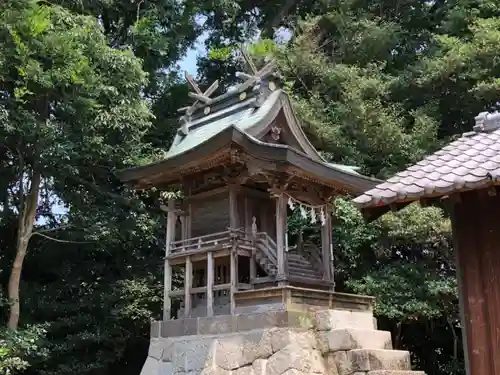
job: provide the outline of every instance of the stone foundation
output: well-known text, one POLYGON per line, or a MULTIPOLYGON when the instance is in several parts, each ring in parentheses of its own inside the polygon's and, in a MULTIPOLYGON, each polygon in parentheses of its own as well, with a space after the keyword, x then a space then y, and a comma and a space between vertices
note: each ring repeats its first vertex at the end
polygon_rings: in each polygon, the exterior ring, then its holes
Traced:
POLYGON ((392 350, 390 332, 378 331, 371 311, 330 310, 312 312, 269 311, 260 313, 231 316, 221 316, 152 323, 152 336, 148 357, 140 375, 292 375, 315 374, 340 375, 423 375, 423 373, 411 371, 410 356, 407 351, 392 350))

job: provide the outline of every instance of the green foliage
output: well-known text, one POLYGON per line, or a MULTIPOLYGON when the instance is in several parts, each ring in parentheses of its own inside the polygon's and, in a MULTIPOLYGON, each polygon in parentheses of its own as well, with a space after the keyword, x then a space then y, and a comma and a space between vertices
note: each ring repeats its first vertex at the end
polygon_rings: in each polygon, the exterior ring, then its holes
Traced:
MULTIPOLYGON (((0 243, 0 281, 5 287, 14 252, 17 223, 18 189, 36 168, 43 174, 37 221, 23 269, 21 323, 27 326, 47 322, 46 332, 21 329, 14 337, 1 333, 0 362, 15 372, 30 364, 25 374, 139 374, 147 350, 150 320, 158 318, 161 310, 163 215, 157 208, 161 192, 131 192, 115 181, 114 170, 161 159, 177 128, 177 109, 188 104, 187 88, 176 64, 199 34, 206 33, 209 56, 200 60, 200 78, 203 84, 219 78, 222 89, 233 82, 234 72, 243 68, 233 52, 236 45, 254 41, 249 50, 258 59, 274 55, 307 134, 329 161, 361 166, 363 173, 386 178, 448 141, 451 136, 470 129, 474 115, 483 110, 496 109, 500 72, 496 49, 500 33, 500 10, 489 1, 418 2, 353 1, 187 1, 70 0, 46 2, 5 0, 0 11, 0 243), (272 34, 281 25, 293 34, 289 43, 279 42, 272 34), (64 212, 52 212, 53 205, 64 206, 64 212)), ((392 331, 395 346, 412 350, 415 365, 430 375, 459 374, 463 368, 454 263, 449 221, 439 209, 421 209, 414 205, 366 225, 357 209, 345 199, 336 199, 333 236, 337 290, 375 295, 380 327, 392 331)), ((318 229, 294 214, 289 223, 290 241, 302 230, 309 241, 319 241, 318 229)))
POLYGON ((40 344, 47 331, 41 326, 31 326, 19 331, 13 331, 2 328, 0 330, 0 370, 2 374, 11 375, 22 372, 30 367, 30 360, 43 358, 47 355, 47 351, 40 344))

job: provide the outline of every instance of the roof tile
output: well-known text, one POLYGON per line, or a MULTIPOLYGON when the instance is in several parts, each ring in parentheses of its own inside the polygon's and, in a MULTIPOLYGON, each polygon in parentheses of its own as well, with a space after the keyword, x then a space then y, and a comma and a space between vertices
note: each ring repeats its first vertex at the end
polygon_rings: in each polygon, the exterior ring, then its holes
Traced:
POLYGON ((430 196, 448 194, 458 190, 477 188, 485 186, 492 180, 500 180, 500 128, 488 129, 477 128, 478 130, 464 134, 458 139, 452 142, 438 151, 392 177, 388 180, 354 200, 359 207, 368 207, 382 203, 388 204, 394 202, 430 196))

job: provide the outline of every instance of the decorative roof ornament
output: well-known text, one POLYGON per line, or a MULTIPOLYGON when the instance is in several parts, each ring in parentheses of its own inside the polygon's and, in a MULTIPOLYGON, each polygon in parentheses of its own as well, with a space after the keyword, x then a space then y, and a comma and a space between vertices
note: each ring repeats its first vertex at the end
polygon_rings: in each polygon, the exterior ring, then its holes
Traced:
POLYGON ((197 107, 200 102, 207 104, 211 101, 210 95, 214 93, 219 86, 218 80, 214 81, 208 88, 205 92, 202 92, 198 85, 189 73, 185 71, 185 77, 191 89, 194 90, 188 93, 189 97, 194 98, 195 102, 191 106, 185 107, 178 109, 179 112, 186 112, 184 116, 180 117, 183 124, 182 128, 182 132, 187 135, 188 127, 187 129, 188 118, 196 111, 197 107))
MULTIPOLYGON (((210 114, 220 113, 228 107, 235 105, 234 99, 244 103, 240 106, 240 109, 249 105, 257 106, 266 99, 269 93, 276 90, 276 84, 273 82, 267 82, 266 90, 262 90, 261 85, 264 78, 274 75, 275 64, 274 60, 269 61, 259 70, 254 63, 251 57, 244 47, 240 47, 239 50, 248 68, 248 72, 237 72, 236 77, 242 79, 243 82, 230 88, 223 94, 213 97, 210 96, 216 91, 219 86, 219 81, 217 80, 211 84, 205 92, 202 92, 198 85, 188 72, 184 74, 190 90, 189 97, 194 98, 195 102, 191 105, 178 109, 178 112, 185 112, 180 118, 180 128, 177 130, 179 135, 184 136, 189 133, 191 125, 199 126, 202 121, 201 118, 210 114)), ((274 134, 275 137, 279 137, 279 134, 274 134)))
POLYGON ((262 78, 271 74, 275 68, 276 64, 274 60, 271 60, 264 65, 260 70, 257 68, 247 50, 242 46, 240 49, 241 54, 246 64, 250 71, 248 73, 242 72, 236 72, 236 77, 244 80, 244 82, 233 89, 238 92, 242 92, 246 90, 251 86, 260 84, 262 78))
POLYGON ((475 118, 475 125, 472 129, 476 132, 487 132, 495 130, 500 128, 500 113, 496 112, 497 113, 480 112, 475 118))

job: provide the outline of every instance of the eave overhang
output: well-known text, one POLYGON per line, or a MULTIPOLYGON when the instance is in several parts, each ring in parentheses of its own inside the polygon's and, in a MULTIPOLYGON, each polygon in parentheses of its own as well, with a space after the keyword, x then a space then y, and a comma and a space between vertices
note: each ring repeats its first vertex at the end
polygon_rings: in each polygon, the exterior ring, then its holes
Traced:
POLYGON ((348 193, 355 195, 372 188, 382 181, 336 168, 325 162, 313 159, 305 154, 286 145, 266 143, 258 140, 235 127, 230 126, 205 142, 183 153, 162 161, 138 167, 118 171, 117 176, 121 181, 138 189, 150 187, 160 184, 164 185, 179 182, 183 176, 189 174, 193 167, 197 165, 202 169, 205 162, 222 162, 224 157, 230 157, 233 150, 239 150, 259 160, 277 166, 282 171, 288 171, 292 168, 325 183, 330 186, 339 186, 348 193), (214 161, 210 161, 212 157, 216 157, 214 161))

